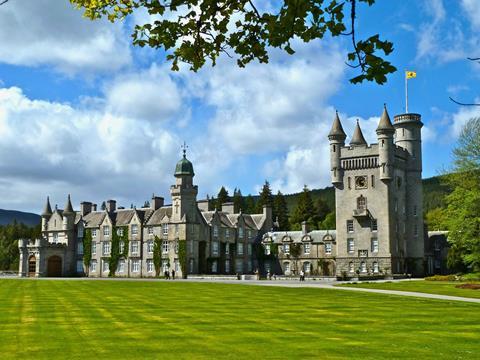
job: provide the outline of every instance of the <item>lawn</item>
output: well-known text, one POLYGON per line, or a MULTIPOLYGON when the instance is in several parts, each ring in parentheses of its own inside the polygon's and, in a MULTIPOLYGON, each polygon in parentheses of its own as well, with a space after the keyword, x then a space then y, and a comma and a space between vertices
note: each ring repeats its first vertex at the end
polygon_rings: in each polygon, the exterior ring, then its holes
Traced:
POLYGON ((324 289, 266 287, 218 284, 177 282, 105 281, 56 281, 14 280, 0 280, 0 359, 53 359, 57 358, 78 359, 191 359, 238 358, 250 359, 299 358, 334 359, 339 358, 404 358, 434 359, 473 358, 480 353, 480 306, 476 304, 324 289))
POLYGON ((480 290, 456 288, 457 285, 464 284, 463 282, 433 281, 427 281, 415 280, 413 281, 389 282, 377 283, 365 282, 367 283, 346 284, 338 285, 341 286, 348 286, 365 288, 391 290, 406 291, 436 294, 455 296, 475 298, 480 298, 480 290))

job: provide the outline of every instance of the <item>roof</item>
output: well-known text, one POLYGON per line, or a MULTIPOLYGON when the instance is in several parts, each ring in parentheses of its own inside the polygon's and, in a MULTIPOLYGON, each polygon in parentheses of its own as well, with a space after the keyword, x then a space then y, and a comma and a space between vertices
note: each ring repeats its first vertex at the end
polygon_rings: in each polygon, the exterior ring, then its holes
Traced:
POLYGON ((183 157, 176 165, 175 174, 173 175, 178 176, 185 175, 194 176, 194 172, 192 163, 186 158, 186 154, 184 153, 183 157))
POLYGON ((88 228, 95 228, 100 226, 100 225, 103 221, 106 215, 107 214, 103 211, 101 212, 92 212, 84 216, 83 219, 85 222, 85 227, 88 228))
POLYGON ((71 201, 70 194, 69 194, 67 198, 67 204, 66 202, 65 208, 63 212, 65 214, 73 214, 74 212, 71 201))
POLYGON ((392 133, 396 132, 391 122, 386 106, 384 106, 384 109, 377 128, 376 131, 377 133, 384 132, 388 132, 392 133))
POLYGON ((338 111, 337 111, 333 122, 332 127, 328 136, 329 139, 334 138, 339 138, 344 140, 346 139, 346 135, 344 131, 340 120, 338 115, 338 111))
POLYGON ((367 143, 364 137, 359 124, 359 123, 358 119, 356 125, 351 141, 350 140, 350 145, 367 145, 367 143))
POLYGON ((172 207, 170 206, 165 206, 153 211, 153 212, 149 217, 146 223, 148 225, 160 225, 162 220, 165 216, 170 217, 172 214, 172 207))
POLYGON ((110 217, 112 221, 112 223, 116 225, 117 226, 125 226, 129 224, 134 215, 135 211, 136 210, 130 209, 121 209, 114 212, 110 213, 110 217))
POLYGON ((313 230, 304 235, 302 231, 284 231, 268 232, 263 236, 263 240, 270 238, 273 243, 282 243, 284 238, 288 237, 291 241, 296 242, 302 242, 307 236, 314 242, 322 242, 329 239, 325 237, 328 235, 331 236, 333 242, 336 240, 336 230, 313 230))
POLYGON ((47 195, 47 200, 45 206, 45 207, 41 215, 44 216, 48 216, 52 215, 52 209, 50 203, 49 198, 47 195))

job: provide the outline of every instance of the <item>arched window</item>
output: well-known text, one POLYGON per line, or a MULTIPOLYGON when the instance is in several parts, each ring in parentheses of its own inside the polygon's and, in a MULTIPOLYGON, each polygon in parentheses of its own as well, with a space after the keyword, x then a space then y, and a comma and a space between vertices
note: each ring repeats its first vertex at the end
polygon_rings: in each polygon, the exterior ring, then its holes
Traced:
POLYGON ((361 196, 357 198, 357 208, 358 210, 362 210, 366 208, 366 198, 361 195, 361 196))
POLYGON ((351 262, 349 264, 349 272, 352 273, 354 272, 354 264, 355 263, 351 262))
POLYGON ((309 262, 304 262, 303 265, 303 269, 305 273, 309 274, 311 271, 311 263, 309 262))
POLYGON ((366 264, 363 260, 360 265, 360 270, 363 274, 364 273, 367 271, 366 266, 366 264))
POLYGON ((373 262, 373 271, 374 273, 378 273, 379 271, 378 262, 373 262))

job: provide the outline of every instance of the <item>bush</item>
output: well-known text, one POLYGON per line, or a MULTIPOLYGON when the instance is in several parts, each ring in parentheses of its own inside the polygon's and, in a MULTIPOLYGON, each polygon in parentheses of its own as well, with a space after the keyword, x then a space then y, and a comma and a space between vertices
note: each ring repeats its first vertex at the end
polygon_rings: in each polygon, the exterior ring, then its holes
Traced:
POLYGON ((461 280, 466 281, 480 281, 480 273, 470 273, 461 276, 461 280))
POLYGON ((425 280, 432 281, 455 281, 459 280, 458 276, 454 275, 433 275, 435 276, 426 277, 425 280))

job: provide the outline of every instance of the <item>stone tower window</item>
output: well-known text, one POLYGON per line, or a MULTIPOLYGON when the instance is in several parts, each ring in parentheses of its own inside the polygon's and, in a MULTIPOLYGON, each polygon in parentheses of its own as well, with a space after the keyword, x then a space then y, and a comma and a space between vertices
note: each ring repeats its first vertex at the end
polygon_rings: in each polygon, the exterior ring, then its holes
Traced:
POLYGON ((366 198, 361 195, 361 196, 357 198, 357 208, 358 210, 362 210, 366 209, 366 198))
POLYGON ((378 230, 378 228, 377 219, 372 219, 371 222, 371 231, 373 232, 378 230))
POLYGON ((418 206, 414 205, 413 210, 413 216, 415 216, 416 218, 417 214, 417 207, 418 206))
POLYGON ((353 220, 347 220, 346 224, 347 228, 347 232, 351 233, 354 232, 353 220))
POLYGON ((373 175, 371 175, 371 187, 374 188, 375 186, 375 176, 373 175))
POLYGON ((349 176, 347 180, 348 184, 348 189, 351 189, 351 179, 349 176))
POLYGON ((336 152, 336 145, 333 145, 333 152, 336 152))

